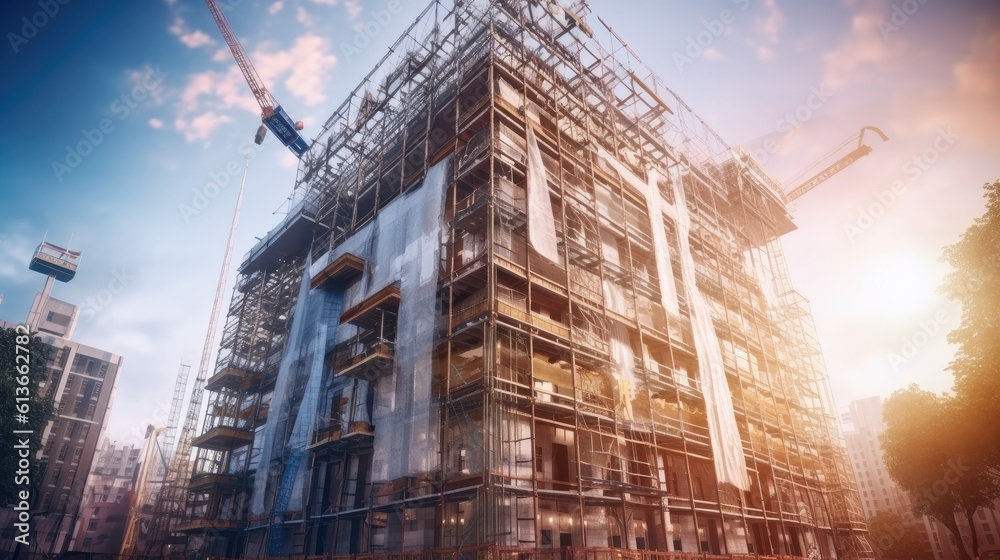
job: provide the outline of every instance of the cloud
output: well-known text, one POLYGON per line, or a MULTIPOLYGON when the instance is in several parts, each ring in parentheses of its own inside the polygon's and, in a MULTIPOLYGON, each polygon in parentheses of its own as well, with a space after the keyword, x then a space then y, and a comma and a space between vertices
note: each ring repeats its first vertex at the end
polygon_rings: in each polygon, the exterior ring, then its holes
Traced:
MULTIPOLYGON (((176 129, 183 133, 189 142, 207 139, 210 134, 230 118, 226 115, 236 108, 259 116, 260 109, 240 70, 231 60, 226 60, 230 67, 225 71, 208 70, 191 74, 179 95, 178 113, 174 123, 176 129)), ((264 44, 249 55, 264 83, 272 90, 279 84, 292 96, 312 107, 326 100, 325 88, 326 78, 336 65, 337 59, 333 54, 330 40, 310 32, 298 37, 289 49, 279 50, 264 44)))
POLYGON ((748 39, 748 43, 754 50, 760 59, 771 59, 774 54, 774 47, 780 42, 780 34, 786 22, 786 17, 777 4, 777 0, 765 0, 764 5, 765 14, 755 19, 755 29, 758 36, 748 39))
POLYGON ((349 18, 353 20, 357 19, 362 13, 363 9, 358 0, 345 0, 344 6, 348 13, 349 18))
MULTIPOLYGON (((156 82, 154 86, 150 87, 150 79, 159 77, 160 65, 145 65, 136 69, 127 70, 125 77, 129 91, 141 91, 145 92, 146 98, 144 103, 155 106, 160 106, 165 102, 167 89, 164 82, 156 82)), ((165 73, 166 78, 169 78, 169 73, 165 73)))
POLYGON ((825 82, 829 87, 837 89, 841 88, 858 78, 861 73, 875 64, 887 60, 891 56, 890 46, 884 39, 879 28, 879 22, 883 19, 884 7, 882 2, 864 3, 862 10, 854 14, 851 20, 851 35, 837 47, 824 54, 825 70, 825 82))
POLYGON ((185 139, 189 142, 206 139, 210 137, 213 131, 221 125, 233 121, 230 117, 226 115, 216 113, 213 111, 208 111, 194 117, 189 120, 183 117, 178 117, 174 123, 177 130, 181 132, 185 135, 185 139))
POLYGON ((780 36, 780 32, 786 21, 786 18, 778 6, 776 0, 765 0, 764 5, 767 11, 765 17, 756 19, 756 27, 759 32, 763 34, 765 40, 769 43, 778 43, 780 36))
POLYGON ((278 160, 278 164, 283 168, 289 169, 293 169, 297 167, 299 163, 299 159, 290 151, 286 150, 281 150, 278 160))
MULTIPOLYGON (((348 14, 349 19, 354 20, 361 16, 363 9, 359 0, 344 0, 343 5, 348 14)), ((334 6, 341 5, 340 0, 310 0, 314 4, 328 6, 334 6)))
POLYGON ((336 65, 337 59, 331 52, 330 40, 310 33, 297 38, 291 49, 270 54, 264 53, 254 53, 258 71, 266 83, 272 83, 287 73, 288 77, 284 83, 289 92, 302 99, 310 106, 320 103, 326 99, 324 88, 325 76, 329 74, 336 65))
POLYGON ((982 100, 989 98, 995 100, 1000 92, 1000 31, 987 31, 973 38, 969 57, 956 64, 953 69, 957 93, 963 97, 982 100))
POLYGON ((191 48, 196 48, 202 46, 215 44, 214 40, 201 30, 196 30, 190 33, 180 35, 179 38, 182 43, 191 48))
POLYGON ((231 60, 233 56, 232 52, 228 46, 219 49, 214 52, 211 59, 216 62, 221 62, 231 60))
POLYGON ((198 29, 192 30, 189 29, 184 19, 176 15, 174 21, 168 28, 169 32, 178 37, 181 43, 190 48, 196 48, 215 44, 215 40, 206 33, 198 29))
POLYGON ((272 15, 276 14, 282 10, 284 6, 284 2, 279 0, 271 4, 268 8, 268 13, 272 15))
POLYGON ((722 51, 714 47, 709 47, 703 52, 703 57, 708 60, 724 60, 726 57, 722 51))
POLYGON ((36 281, 36 277, 31 274, 25 274, 28 264, 38 243, 19 233, 0 233, 0 278, 6 284, 22 285, 31 283, 36 281))
POLYGON ((995 25, 985 26, 969 39, 965 57, 952 64, 950 68, 951 81, 941 88, 902 98, 899 103, 899 115, 895 125, 906 133, 923 133, 944 125, 953 126, 962 136, 962 143, 976 144, 992 149, 996 144, 996 132, 1000 127, 1000 113, 996 109, 996 101, 1000 94, 1000 33, 995 25))
POLYGON ((164 126, 164 122, 160 119, 156 118, 151 118, 148 122, 149 126, 155 129, 159 129, 163 127, 164 126))
POLYGON ((301 6, 297 8, 296 15, 298 21, 304 25, 308 27, 312 25, 313 19, 309 13, 301 6))

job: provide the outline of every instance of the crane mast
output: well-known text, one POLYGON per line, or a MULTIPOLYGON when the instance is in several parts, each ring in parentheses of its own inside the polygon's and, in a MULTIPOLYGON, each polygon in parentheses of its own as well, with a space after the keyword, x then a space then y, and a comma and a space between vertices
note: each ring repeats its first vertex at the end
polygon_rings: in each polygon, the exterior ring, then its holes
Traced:
MULTIPOLYGON (((187 499, 192 470, 191 452, 198 419, 200 414, 219 317, 221 311, 241 209, 250 159, 248 155, 239 192, 214 300, 207 333, 203 346, 201 358, 189 401, 185 418, 156 509, 157 534, 153 542, 157 545, 163 547, 186 516, 187 499)), ((166 555, 167 550, 156 551, 166 555)))
POLYGON ((163 429, 149 425, 147 429, 142 458, 135 488, 131 493, 130 508, 125 533, 120 551, 120 555, 124 557, 132 557, 136 552, 136 547, 138 540, 142 518, 142 512, 149 494, 149 480, 151 473, 155 472, 153 456, 156 448, 156 440, 163 429))
MULTIPOLYGON (((206 0, 207 5, 249 86, 261 108, 263 125, 274 133, 277 138, 299 158, 308 150, 309 145, 297 132, 303 128, 302 121, 294 122, 269 91, 259 75, 216 0, 206 0)), ((263 131, 258 131, 256 143, 260 144, 263 140, 263 131)))
MULTIPOLYGON (((187 363, 181 363, 175 383, 174 392, 166 427, 147 432, 147 448, 140 472, 137 478, 136 489, 129 513, 120 553, 123 557, 136 554, 142 523, 149 520, 143 509, 150 493, 149 480, 155 476, 160 466, 154 466, 151 450, 157 447, 156 440, 162 431, 164 444, 160 451, 160 459, 166 472, 168 468, 167 463, 169 454, 172 450, 181 408, 182 408, 191 366, 187 363)), ((163 499, 163 484, 161 484, 159 498, 163 499)))

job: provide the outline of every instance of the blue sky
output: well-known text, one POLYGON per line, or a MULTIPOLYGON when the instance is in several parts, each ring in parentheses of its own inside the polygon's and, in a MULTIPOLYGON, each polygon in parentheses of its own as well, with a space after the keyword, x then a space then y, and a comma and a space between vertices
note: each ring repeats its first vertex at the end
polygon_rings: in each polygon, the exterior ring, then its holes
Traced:
MULTIPOLYGON (((956 325, 961 311, 935 294, 945 269, 937 258, 983 210, 980 185, 1000 178, 1000 11, 994 2, 923 0, 796 2, 790 0, 640 1, 592 0, 590 24, 604 40, 608 35, 595 16, 600 16, 731 145, 747 145, 788 188, 791 178, 866 125, 880 126, 891 138, 886 145, 871 137, 874 153, 795 203, 798 230, 785 238, 786 255, 795 286, 812 301, 838 405, 917 382, 933 390, 946 390, 952 381, 945 369, 953 352, 942 333, 956 325)), ((22 320, 44 279, 26 269, 32 249, 43 238, 85 252, 77 279, 54 289, 53 296, 85 306, 76 339, 126 357, 108 435, 122 440, 141 436, 144 422, 162 421, 179 362, 198 360, 239 183, 226 166, 243 166, 242 148, 260 123, 257 108, 202 1, 16 0, 2 6, 0 111, 5 133, 0 139, 0 318, 22 320), (181 211, 216 177, 229 177, 229 186, 205 199, 205 207, 192 216, 181 211), (123 276, 128 284, 105 305, 97 298, 123 276), (50 2, 59 7, 55 15, 38 16, 50 2)), ((228 17, 274 95, 312 134, 426 4, 414 1, 391 6, 384 0, 229 0, 228 17), (356 51, 344 45, 368 43, 356 51)), ((233 265, 279 220, 295 181, 295 160, 271 138, 253 158, 233 265)))

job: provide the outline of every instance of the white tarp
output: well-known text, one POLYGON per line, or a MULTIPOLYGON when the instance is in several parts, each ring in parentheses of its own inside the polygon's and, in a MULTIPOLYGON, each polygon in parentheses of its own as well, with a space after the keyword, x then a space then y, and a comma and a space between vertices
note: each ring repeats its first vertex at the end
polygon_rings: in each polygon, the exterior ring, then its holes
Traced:
POLYGON ((750 484, 732 398, 723 364, 722 353, 709 305, 697 287, 695 264, 690 245, 691 222, 680 177, 673 180, 676 205, 674 211, 677 229, 683 282, 686 290, 699 369, 699 377, 706 406, 706 413, 716 475, 719 483, 728 483, 742 490, 750 490, 750 484))
POLYGON ((669 313, 675 316, 680 314, 675 281, 670 261, 670 249, 663 220, 664 207, 670 206, 663 199, 659 191, 658 180, 662 177, 651 171, 648 182, 642 180, 601 147, 598 154, 603 158, 630 184, 644 196, 650 221, 652 235, 654 255, 656 264, 662 306, 669 313))
POLYGON ((527 192, 528 236, 531 246, 542 256, 554 263, 561 263, 558 251, 555 224, 547 182, 545 165, 532 126, 529 121, 526 125, 527 131, 528 153, 527 192))
POLYGON ((768 252, 762 248, 754 247, 744 253, 744 262, 747 273, 755 277, 761 289, 765 301, 769 307, 773 307, 777 304, 777 300, 773 274, 771 270, 768 252))

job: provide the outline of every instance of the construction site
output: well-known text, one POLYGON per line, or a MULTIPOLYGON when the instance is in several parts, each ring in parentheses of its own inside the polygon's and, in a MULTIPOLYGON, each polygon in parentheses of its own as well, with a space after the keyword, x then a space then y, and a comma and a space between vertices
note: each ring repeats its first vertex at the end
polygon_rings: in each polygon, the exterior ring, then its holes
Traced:
POLYGON ((789 557, 862 560, 873 557, 807 301, 790 284, 780 239, 795 228, 782 187, 743 150, 729 146, 656 76, 584 1, 442 0, 432 2, 327 121, 300 160, 290 212, 243 258, 212 371, 194 380, 188 425, 177 441, 178 454, 150 517, 158 526, 138 543, 136 554, 163 551, 215 558, 329 557, 377 559, 480 558, 514 560, 789 557))

